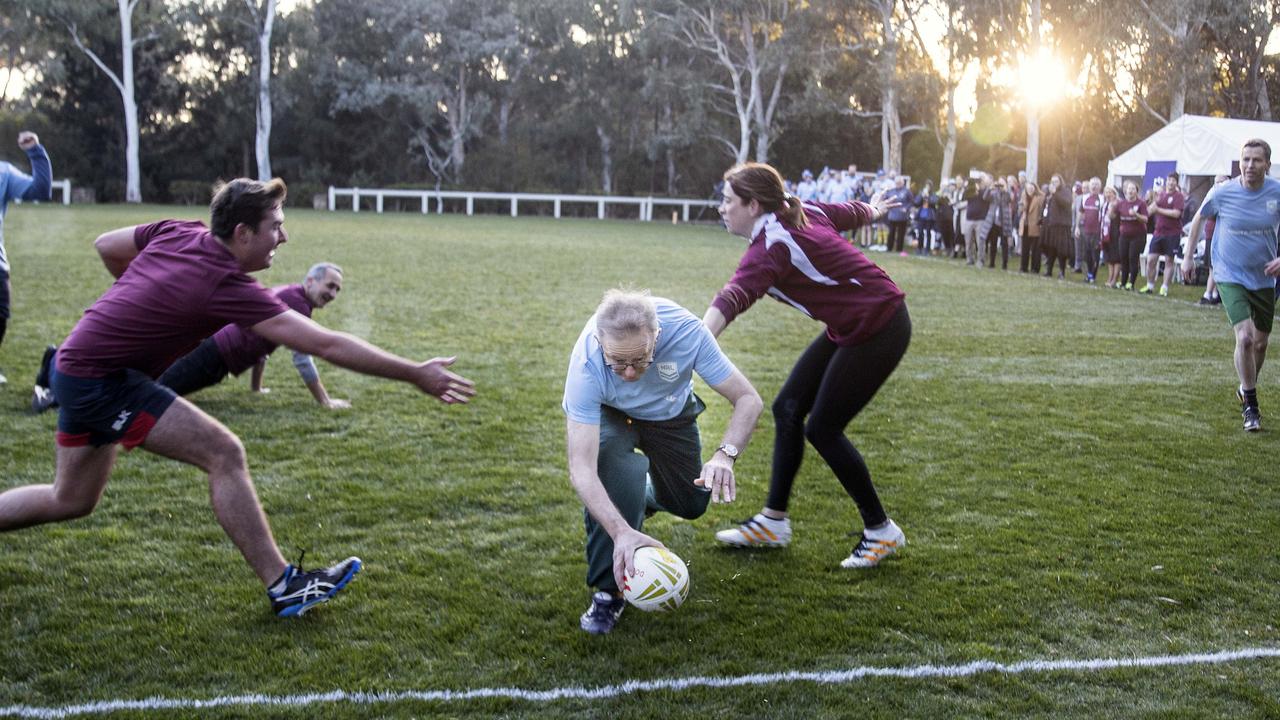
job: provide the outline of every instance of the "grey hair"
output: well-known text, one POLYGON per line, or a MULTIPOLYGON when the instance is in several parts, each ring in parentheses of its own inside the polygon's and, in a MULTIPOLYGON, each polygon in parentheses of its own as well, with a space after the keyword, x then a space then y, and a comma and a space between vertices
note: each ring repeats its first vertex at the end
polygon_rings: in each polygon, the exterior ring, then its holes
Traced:
POLYGON ((647 290, 627 290, 616 288, 606 292, 596 311, 596 327, 599 335, 611 338, 621 338, 643 333, 648 334, 656 333, 659 327, 655 303, 647 290))
POLYGON ((314 279, 318 281, 323 280, 328 271, 332 270, 336 272, 340 275, 344 275, 342 268, 335 264, 328 262, 319 262, 312 266, 303 279, 314 279))

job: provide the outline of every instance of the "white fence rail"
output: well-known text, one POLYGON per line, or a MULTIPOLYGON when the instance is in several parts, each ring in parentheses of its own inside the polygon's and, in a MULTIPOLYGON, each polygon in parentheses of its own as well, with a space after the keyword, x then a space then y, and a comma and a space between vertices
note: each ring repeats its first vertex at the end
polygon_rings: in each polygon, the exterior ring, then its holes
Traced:
POLYGON ((69 178, 57 181, 52 181, 52 189, 60 189, 62 192, 62 205, 69 205, 71 202, 71 186, 69 178))
MULTIPOLYGON (((57 180, 51 182, 52 191, 62 190, 62 204, 67 205, 71 204, 71 186, 69 179, 57 180)), ((20 204, 22 200, 14 200, 20 204)))
POLYGON ((465 214, 474 215, 476 200, 509 202, 511 217, 518 217, 520 203, 553 203, 553 217, 560 218, 563 204, 595 204, 597 219, 606 218, 606 207, 612 205, 637 206, 640 220, 653 221, 655 207, 679 208, 681 221, 690 221, 691 208, 716 208, 718 203, 711 200, 590 195, 572 195, 454 191, 375 189, 361 188, 338 188, 330 186, 328 190, 328 209, 335 212, 338 208, 338 198, 351 198, 351 211, 360 212, 361 198, 373 198, 375 212, 383 212, 385 198, 419 200, 421 213, 428 214, 431 199, 436 201, 436 214, 444 213, 444 200, 465 200, 465 214))

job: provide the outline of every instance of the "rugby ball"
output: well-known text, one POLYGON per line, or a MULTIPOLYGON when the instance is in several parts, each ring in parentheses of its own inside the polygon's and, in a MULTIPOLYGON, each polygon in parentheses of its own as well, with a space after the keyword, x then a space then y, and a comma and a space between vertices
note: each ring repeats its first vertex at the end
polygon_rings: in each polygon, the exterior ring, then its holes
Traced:
POLYGON ((635 552, 634 559, 635 573, 625 579, 623 590, 624 597, 632 605, 642 611, 672 611, 679 607, 687 597, 690 585, 689 573, 684 562, 669 549, 654 547, 642 547, 635 552))

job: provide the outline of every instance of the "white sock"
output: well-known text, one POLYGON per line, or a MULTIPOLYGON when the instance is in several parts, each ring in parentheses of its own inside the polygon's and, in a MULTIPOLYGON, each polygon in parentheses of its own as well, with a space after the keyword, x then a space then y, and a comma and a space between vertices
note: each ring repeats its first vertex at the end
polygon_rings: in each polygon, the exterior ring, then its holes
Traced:
POLYGON ((771 518, 761 513, 757 513, 754 519, 759 522, 769 527, 785 526, 788 522, 788 518, 777 519, 771 518))
POLYGON ((886 539, 896 534, 895 531, 900 531, 894 522, 890 519, 881 527, 877 529, 864 529, 864 533, 868 538, 875 539, 886 539))

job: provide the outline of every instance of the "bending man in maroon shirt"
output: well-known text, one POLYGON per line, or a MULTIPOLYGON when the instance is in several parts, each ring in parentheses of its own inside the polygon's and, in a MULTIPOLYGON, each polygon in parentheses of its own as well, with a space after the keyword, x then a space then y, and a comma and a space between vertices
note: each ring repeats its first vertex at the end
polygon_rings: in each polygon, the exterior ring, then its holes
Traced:
POLYGON ((880 268, 844 239, 841 233, 874 221, 897 203, 873 197, 872 203, 804 203, 784 193, 781 177, 773 167, 749 162, 726 171, 721 214, 729 231, 748 240, 748 247, 733 277, 716 296, 703 321, 715 336, 766 293, 827 325, 800 357, 773 404, 776 433, 769 495, 762 511, 734 528, 719 532, 716 539, 731 546, 786 546, 792 534, 786 512, 793 482, 801 463, 806 439, 819 452, 858 507, 865 529, 842 568, 871 568, 906 544, 905 534, 884 512, 863 458, 844 433, 844 429, 873 396, 896 367, 909 345, 911 325, 902 292, 880 268))
MULTIPOLYGON (((279 345, 230 323, 170 366, 158 380, 179 395, 185 396, 219 383, 229 375, 239 375, 247 370, 251 371, 250 388, 257 393, 268 393, 270 389, 262 387, 262 379, 267 360, 279 345)), ((312 267, 301 284, 282 285, 271 289, 272 294, 294 310, 310 318, 314 309, 326 307, 341 292, 343 280, 342 269, 333 263, 321 262, 312 267)), ((317 403, 329 409, 343 409, 351 407, 349 401, 330 397, 321 380, 311 355, 293 350, 293 364, 317 403)))
POLYGON ((247 274, 270 267, 276 248, 288 239, 283 227, 286 185, 278 179, 265 183, 239 178, 219 188, 211 205, 211 228, 197 222, 166 221, 111 231, 99 237, 94 245, 116 281, 86 312, 58 351, 50 384, 60 405, 54 483, 17 487, 0 494, 0 532, 81 517, 91 514, 105 489, 120 445, 136 447, 198 467, 207 473, 215 517, 267 589, 273 612, 281 616, 299 615, 340 591, 362 566, 354 556, 330 568, 308 572, 286 563, 275 541, 249 475, 243 444, 228 428, 153 379, 167 366, 227 323, 234 323, 260 336, 358 372, 407 382, 446 403, 466 403, 474 394, 474 383, 447 370, 452 357, 415 363, 386 352, 354 336, 325 329, 285 305, 247 274))

